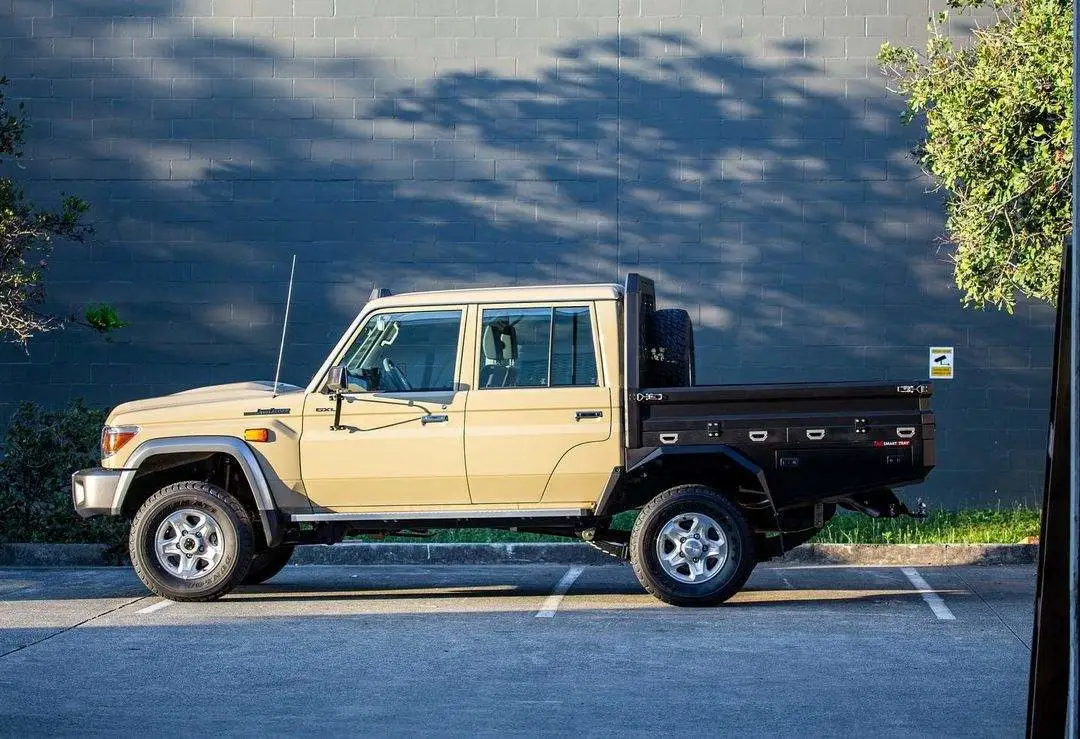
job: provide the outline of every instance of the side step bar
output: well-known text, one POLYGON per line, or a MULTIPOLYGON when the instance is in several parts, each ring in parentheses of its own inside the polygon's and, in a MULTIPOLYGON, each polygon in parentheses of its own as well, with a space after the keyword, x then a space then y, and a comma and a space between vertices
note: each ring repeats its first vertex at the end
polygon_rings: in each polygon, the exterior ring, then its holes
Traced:
POLYGON ((461 509, 455 510, 421 511, 355 512, 337 513, 288 514, 288 520, 295 523, 338 522, 395 521, 471 520, 476 519, 530 519, 581 518, 591 516, 593 512, 589 509, 571 508, 551 508, 549 509, 498 509, 476 510, 461 509))

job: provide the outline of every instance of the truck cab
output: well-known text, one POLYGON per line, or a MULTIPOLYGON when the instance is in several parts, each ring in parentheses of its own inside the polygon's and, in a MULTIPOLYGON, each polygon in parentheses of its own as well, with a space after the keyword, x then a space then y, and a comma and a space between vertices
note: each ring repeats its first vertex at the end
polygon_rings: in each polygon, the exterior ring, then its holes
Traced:
POLYGON ((314 515, 329 512, 372 512, 420 507, 429 512, 570 509, 576 514, 591 508, 614 468, 621 465, 618 308, 621 289, 610 285, 439 292, 383 297, 370 302, 306 389, 299 449, 305 491, 314 515), (329 387, 331 369, 342 367, 340 386, 329 387))
POLYGON ((578 537, 631 564, 645 588, 667 602, 683 605, 717 604, 738 591, 758 561, 779 555, 816 533, 841 505, 876 517, 908 513, 891 488, 922 481, 933 466, 934 420, 928 383, 830 383, 722 386, 696 386, 693 329, 686 310, 657 309, 652 281, 631 273, 624 284, 537 286, 373 295, 306 387, 249 381, 121 404, 110 415, 102 436, 102 468, 75 472, 71 488, 75 507, 82 516, 117 515, 132 518, 130 550, 134 567, 148 587, 164 597, 187 600, 216 599, 240 584, 264 581, 282 568, 297 545, 335 543, 350 535, 379 533, 423 534, 433 528, 485 526, 578 537), (640 510, 630 531, 612 526, 615 514, 640 510))

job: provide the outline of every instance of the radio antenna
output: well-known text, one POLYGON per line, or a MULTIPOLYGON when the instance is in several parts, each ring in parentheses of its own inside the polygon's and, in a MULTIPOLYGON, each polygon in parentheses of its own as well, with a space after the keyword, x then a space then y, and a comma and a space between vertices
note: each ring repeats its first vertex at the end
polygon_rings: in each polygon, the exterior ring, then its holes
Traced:
POLYGON ((293 253, 287 296, 281 339, 274 381, 274 397, 278 396, 278 388, 280 372, 283 356, 287 328, 291 303, 291 299, 296 261, 296 255, 293 253))

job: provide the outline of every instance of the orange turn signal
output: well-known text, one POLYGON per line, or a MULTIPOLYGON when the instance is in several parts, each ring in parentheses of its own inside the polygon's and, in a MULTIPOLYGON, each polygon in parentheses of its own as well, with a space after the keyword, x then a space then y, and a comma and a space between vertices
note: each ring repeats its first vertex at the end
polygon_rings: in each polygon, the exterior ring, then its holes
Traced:
POLYGON ((244 437, 246 441, 255 442, 268 442, 270 439, 270 433, 269 429, 263 428, 252 428, 244 430, 244 437))
POLYGON ((139 427, 135 426, 105 426, 102 430, 100 442, 101 457, 104 459, 114 454, 139 433, 139 427))

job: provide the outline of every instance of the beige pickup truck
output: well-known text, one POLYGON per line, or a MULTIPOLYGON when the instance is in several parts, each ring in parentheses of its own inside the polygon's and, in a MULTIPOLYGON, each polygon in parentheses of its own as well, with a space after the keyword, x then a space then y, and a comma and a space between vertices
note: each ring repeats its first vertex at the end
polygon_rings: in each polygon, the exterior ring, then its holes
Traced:
POLYGON ((490 527, 577 537, 632 563, 643 586, 662 600, 679 605, 715 605, 738 591, 758 561, 779 555, 818 532, 840 505, 877 517, 908 513, 890 488, 922 481, 933 467, 934 423, 927 382, 695 386, 694 339, 689 315, 679 309, 657 310, 653 282, 632 273, 623 284, 496 288, 401 294, 376 291, 306 387, 247 381, 121 404, 112 411, 102 434, 102 467, 73 474, 72 497, 78 514, 129 517, 131 559, 142 582, 162 597, 178 600, 214 600, 240 585, 262 582, 281 570, 297 545, 337 543, 347 536, 377 533, 424 535, 432 528, 490 527), (613 515, 640 509, 631 532, 611 527, 613 515))

